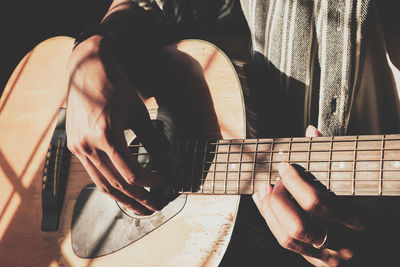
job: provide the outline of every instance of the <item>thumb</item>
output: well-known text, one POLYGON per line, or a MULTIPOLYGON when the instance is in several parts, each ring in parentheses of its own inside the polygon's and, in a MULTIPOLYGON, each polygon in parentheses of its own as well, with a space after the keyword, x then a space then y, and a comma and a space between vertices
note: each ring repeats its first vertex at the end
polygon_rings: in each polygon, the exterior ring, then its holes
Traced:
POLYGON ((307 128, 305 133, 306 137, 318 137, 322 136, 322 133, 315 127, 311 125, 310 124, 307 128))

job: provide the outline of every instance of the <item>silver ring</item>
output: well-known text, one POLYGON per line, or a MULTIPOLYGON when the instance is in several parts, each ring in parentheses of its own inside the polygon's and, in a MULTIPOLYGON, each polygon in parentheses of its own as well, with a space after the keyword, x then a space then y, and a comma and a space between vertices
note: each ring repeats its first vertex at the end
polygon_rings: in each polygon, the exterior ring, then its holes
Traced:
POLYGON ((322 249, 326 247, 327 243, 328 235, 328 229, 326 225, 325 228, 325 235, 323 241, 322 240, 321 244, 318 245, 312 244, 314 248, 318 249, 322 249))

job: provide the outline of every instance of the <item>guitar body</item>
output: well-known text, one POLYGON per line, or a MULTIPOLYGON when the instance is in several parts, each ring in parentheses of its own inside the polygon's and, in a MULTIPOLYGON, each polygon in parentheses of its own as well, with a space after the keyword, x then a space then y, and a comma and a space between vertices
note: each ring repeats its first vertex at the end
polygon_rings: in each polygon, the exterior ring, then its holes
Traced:
MULTIPOLYGON (((74 41, 66 37, 57 37, 45 41, 32 50, 20 63, 10 79, 0 100, 0 266, 179 266, 216 266, 220 261, 228 245, 235 221, 240 196, 210 196, 188 195, 184 208, 175 216, 155 230, 132 244, 114 253, 94 259, 83 259, 74 254, 71 244, 71 223, 74 206, 81 189, 92 181, 85 172, 70 172, 68 178, 66 192, 58 230, 54 232, 41 232, 42 205, 41 198, 43 168, 48 146, 55 127, 59 108, 65 105, 67 90, 67 81, 65 75, 65 69, 74 41)), ((168 107, 169 102, 175 103, 174 109, 183 116, 178 120, 189 125, 192 137, 232 139, 245 137, 245 117, 241 89, 234 69, 227 57, 211 44, 202 41, 188 40, 166 50, 166 58, 174 63, 183 63, 175 68, 171 67, 166 74, 175 81, 180 80, 181 84, 175 83, 177 90, 171 90, 170 96, 175 100, 170 102, 152 97, 143 98, 149 110, 156 110, 158 105, 168 107), (192 87, 189 82, 191 77, 195 82, 192 87)), ((77 158, 72 156, 71 163, 79 164, 77 158)))

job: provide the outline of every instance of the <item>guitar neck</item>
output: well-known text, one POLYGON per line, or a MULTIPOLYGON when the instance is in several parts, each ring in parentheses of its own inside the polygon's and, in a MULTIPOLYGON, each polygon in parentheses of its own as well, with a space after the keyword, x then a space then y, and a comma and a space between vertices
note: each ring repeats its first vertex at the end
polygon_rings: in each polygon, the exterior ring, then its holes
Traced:
POLYGON ((287 162, 296 164, 305 171, 312 174, 313 179, 317 180, 338 195, 400 195, 400 135, 385 135, 365 136, 347 136, 300 138, 247 139, 209 141, 195 141, 179 143, 175 146, 177 153, 183 155, 184 166, 176 169, 174 175, 177 181, 175 188, 179 193, 198 194, 252 194, 260 187, 275 183, 279 175, 277 167, 280 162, 287 162))

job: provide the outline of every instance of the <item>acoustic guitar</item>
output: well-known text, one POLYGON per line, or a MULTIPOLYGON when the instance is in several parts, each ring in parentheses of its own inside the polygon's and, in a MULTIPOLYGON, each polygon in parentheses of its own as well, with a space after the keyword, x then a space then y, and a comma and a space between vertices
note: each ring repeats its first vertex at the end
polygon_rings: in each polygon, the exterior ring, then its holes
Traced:
MULTIPOLYGON (((49 146, 56 125, 60 107, 65 107, 67 88, 65 69, 74 41, 66 37, 58 37, 44 41, 23 58, 8 82, 0 101, 0 266, 217 266, 227 248, 235 222, 240 194, 251 194, 260 187, 273 184, 278 176, 277 165, 282 161, 296 163, 311 173, 330 190, 339 195, 378 196, 400 196, 400 135, 259 139, 245 139, 245 116, 241 86, 235 70, 227 56, 215 46, 207 42, 198 40, 185 40, 165 50, 165 61, 175 63, 164 69, 164 90, 142 98, 154 119, 160 115, 159 110, 171 108, 171 114, 176 114, 177 126, 183 128, 180 135, 183 139, 173 144, 175 151, 184 158, 184 167, 176 169, 173 192, 181 194, 164 209, 172 209, 170 217, 149 230, 139 227, 152 218, 130 215, 114 201, 109 203, 124 216, 132 217, 132 224, 127 226, 126 235, 133 231, 140 231, 140 238, 111 253, 100 253, 101 249, 82 253, 78 246, 85 244, 74 242, 72 228, 80 224, 72 218, 77 209, 76 204, 84 189, 97 192, 95 187, 87 186, 91 180, 77 158, 72 155, 68 165, 60 165, 67 178, 66 189, 58 230, 47 232, 41 230, 42 216, 42 191, 46 185, 44 178, 49 146)), ((142 156, 140 144, 131 144, 132 152, 142 156)), ((96 231, 95 227, 85 229, 90 234, 96 231)), ((104 214, 103 218, 115 219, 113 215, 104 214)))

